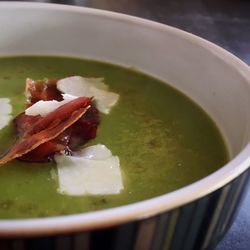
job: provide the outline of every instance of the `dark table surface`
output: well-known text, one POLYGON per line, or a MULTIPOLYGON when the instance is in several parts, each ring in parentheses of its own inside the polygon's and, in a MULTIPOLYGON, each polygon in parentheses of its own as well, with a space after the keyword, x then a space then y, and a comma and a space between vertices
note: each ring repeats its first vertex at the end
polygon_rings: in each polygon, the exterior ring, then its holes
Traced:
MULTIPOLYGON (((250 65, 250 0, 160 0, 78 0, 48 1, 32 1, 35 2, 44 2, 59 3, 83 6, 114 11, 141 17, 173 26, 200 36, 226 49, 237 56, 250 65)), ((250 187, 243 202, 236 220, 227 234, 217 247, 216 250, 250 250, 250 187)))

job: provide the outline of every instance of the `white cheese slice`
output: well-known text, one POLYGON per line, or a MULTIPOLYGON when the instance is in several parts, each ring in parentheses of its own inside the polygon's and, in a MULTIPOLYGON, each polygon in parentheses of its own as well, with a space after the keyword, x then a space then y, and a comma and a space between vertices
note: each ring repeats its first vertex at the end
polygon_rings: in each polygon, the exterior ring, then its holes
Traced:
POLYGON ((73 156, 60 155, 56 155, 55 158, 57 164, 59 185, 59 193, 75 196, 84 195, 103 195, 116 194, 120 193, 123 188, 122 175, 121 175, 119 158, 116 156, 112 156, 111 152, 103 145, 94 145, 96 146, 91 146, 84 149, 73 156))
POLYGON ((4 128, 9 123, 12 118, 11 114, 12 110, 12 107, 10 103, 10 99, 8 98, 0 98, 0 129, 4 128))
POLYGON ((108 86, 103 82, 103 78, 86 78, 79 76, 71 76, 73 77, 69 77, 59 80, 57 83, 57 87, 61 92, 75 96, 79 97, 80 96, 94 97, 94 100, 96 100, 96 104, 99 111, 105 114, 108 114, 113 106, 116 104, 120 96, 116 93, 108 91, 108 86))
POLYGON ((67 103, 72 100, 73 100, 77 97, 66 94, 63 94, 63 101, 55 101, 57 100, 45 101, 41 100, 37 102, 25 110, 25 114, 27 115, 34 116, 38 115, 45 116, 59 107, 67 103))

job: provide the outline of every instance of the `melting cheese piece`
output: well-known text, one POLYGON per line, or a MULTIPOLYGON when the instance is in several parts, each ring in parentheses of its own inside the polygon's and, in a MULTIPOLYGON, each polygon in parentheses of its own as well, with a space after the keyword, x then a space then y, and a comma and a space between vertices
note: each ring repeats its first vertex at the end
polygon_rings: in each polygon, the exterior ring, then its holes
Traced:
POLYGON ((11 115, 12 109, 12 107, 10 103, 10 99, 8 98, 0 98, 0 129, 4 128, 8 124, 12 117, 11 115))
POLYGON ((74 156, 58 155, 55 156, 55 160, 57 164, 59 184, 59 188, 58 190, 60 193, 74 196, 85 195, 103 195, 116 194, 120 193, 123 188, 123 184, 122 179, 120 168, 120 164, 118 156, 113 156, 109 149, 106 148, 106 146, 98 144, 98 145, 88 147, 76 153, 74 156))
POLYGON ((57 88, 62 92, 71 95, 79 97, 82 96, 92 97, 93 96, 96 101, 97 107, 97 109, 101 112, 105 114, 108 114, 113 106, 116 104, 119 98, 119 95, 115 93, 111 92, 108 91, 108 86, 103 82, 103 78, 84 78, 80 76, 74 76, 62 79, 57 82, 57 88))
POLYGON ((27 115, 34 116, 38 115, 45 116, 59 107, 67 103, 68 102, 77 98, 76 96, 72 96, 67 94, 63 94, 63 98, 64 100, 59 102, 59 101, 54 100, 50 101, 45 101, 41 100, 37 102, 25 110, 25 114, 27 115))

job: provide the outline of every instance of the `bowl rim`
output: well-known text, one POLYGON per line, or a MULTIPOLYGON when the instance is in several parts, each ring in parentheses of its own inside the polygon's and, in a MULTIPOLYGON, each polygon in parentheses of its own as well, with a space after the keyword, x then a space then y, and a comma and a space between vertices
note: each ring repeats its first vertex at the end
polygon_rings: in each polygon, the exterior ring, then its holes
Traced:
MULTIPOLYGON (((20 219, 0 219, 0 236, 10 237, 15 236, 26 236, 51 235, 61 233, 65 233, 105 228, 146 218, 164 212, 171 210, 205 196, 227 184, 248 169, 250 165, 250 142, 241 151, 241 152, 228 163, 218 170, 202 179, 184 187, 166 194, 153 198, 128 205, 92 212, 77 214, 42 218, 20 219)), ((17 2, 0 2, 0 8, 13 9, 31 9, 50 10, 75 13, 94 16, 127 22, 143 27, 156 29, 165 32, 173 33, 209 51, 221 59, 240 74, 250 86, 250 67, 245 63, 229 52, 218 46, 202 38, 182 30, 167 25, 137 17, 105 10, 96 9, 85 7, 47 3, 17 2)))

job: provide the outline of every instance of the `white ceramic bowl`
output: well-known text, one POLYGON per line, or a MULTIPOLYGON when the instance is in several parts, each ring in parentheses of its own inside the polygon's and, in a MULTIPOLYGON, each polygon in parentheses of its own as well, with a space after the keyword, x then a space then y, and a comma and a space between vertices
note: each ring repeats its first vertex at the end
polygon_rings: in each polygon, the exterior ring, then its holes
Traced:
POLYGON ((95 235, 94 229, 102 229, 104 235, 111 231, 104 228, 111 227, 117 231, 116 237, 111 236, 118 241, 118 236, 127 242, 131 242, 131 247, 140 249, 140 237, 146 232, 149 236, 144 241, 154 249, 161 249, 164 244, 169 244, 170 249, 183 249, 178 247, 181 243, 176 240, 177 236, 182 238, 190 248, 199 246, 203 250, 216 243, 229 227, 248 177, 248 168, 250 164, 250 147, 249 143, 250 135, 250 71, 248 66, 231 54, 219 47, 198 37, 171 27, 143 19, 115 13, 85 8, 49 4, 0 2, 0 56, 21 55, 60 55, 96 59, 126 66, 131 66, 169 83, 189 96, 203 107, 214 119, 223 133, 231 152, 232 160, 219 170, 207 177, 193 184, 173 192, 148 200, 129 205, 96 212, 48 218, 20 220, 0 220, 0 235, 4 237, 50 235, 56 235, 53 239, 60 237, 59 234, 64 233, 85 231, 86 235, 95 235), (187 223, 193 228, 194 234, 187 236, 187 223), (131 225, 130 229, 125 230, 127 225, 131 225), (205 232, 199 231, 202 225, 205 232), (196 219, 200 210, 199 220, 196 219), (137 233, 131 233, 133 228, 137 233), (132 235, 130 240, 128 232, 132 235))

